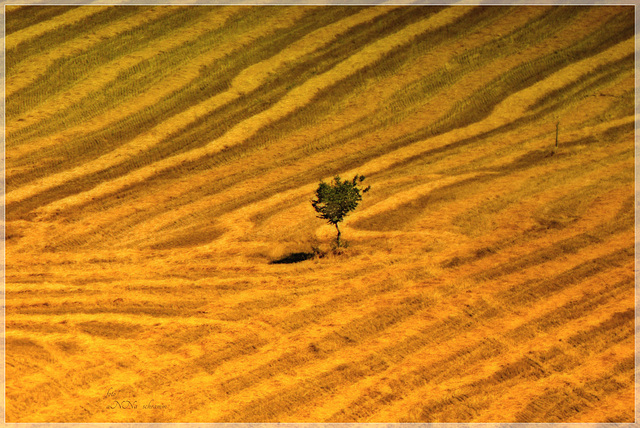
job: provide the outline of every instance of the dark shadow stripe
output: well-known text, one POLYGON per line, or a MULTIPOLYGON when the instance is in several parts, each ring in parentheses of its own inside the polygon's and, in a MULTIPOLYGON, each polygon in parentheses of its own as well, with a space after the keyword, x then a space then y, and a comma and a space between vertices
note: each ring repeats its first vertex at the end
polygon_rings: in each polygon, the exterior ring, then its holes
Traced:
MULTIPOLYGON (((540 395, 531 400, 516 416, 515 422, 544 422, 549 423, 568 422, 580 413, 591 409, 602 399, 625 389, 632 390, 634 384, 622 381, 613 374, 607 374, 581 385, 573 383, 561 388, 555 388, 540 395)), ((620 372, 633 373, 634 358, 630 357, 624 360, 614 369, 614 373, 620 372)), ((629 421, 633 423, 633 418, 629 421)))
MULTIPOLYGON (((74 23, 61 26, 48 31, 35 37, 26 40, 20 43, 6 52, 6 61, 7 75, 10 77, 16 66, 22 62, 33 57, 48 51, 55 50, 59 45, 72 39, 87 34, 91 34, 108 25, 114 25, 120 20, 141 12, 143 8, 136 6, 127 6, 125 7, 111 7, 93 14, 87 16, 74 23)), ((13 113, 15 108, 11 101, 15 96, 20 96, 21 90, 16 93, 8 100, 7 109, 8 115, 13 113)))
MULTIPOLYGON (((145 22, 138 26, 94 45, 79 54, 58 59, 48 68, 46 72, 29 85, 13 94, 7 99, 6 108, 7 118, 11 119, 37 106, 46 101, 56 94, 69 88, 84 79, 90 73, 111 61, 130 53, 156 39, 167 36, 167 28, 176 29, 194 22, 202 16, 202 10, 197 8, 183 7, 149 22, 145 22)), ((117 19, 131 15, 141 9, 137 6, 114 6, 86 18, 90 19, 97 15, 103 25, 113 24, 117 19)), ((82 32, 82 22, 72 25, 70 29, 62 28, 60 38, 65 41, 78 33, 71 34, 66 31, 82 32)), ((7 56, 8 64, 14 64, 18 59, 9 52, 7 56)), ((48 45, 44 41, 40 41, 34 49, 48 45)), ((48 41, 47 34, 43 34, 44 39, 48 41)), ((9 66, 9 76, 11 71, 11 66, 9 66)))
POLYGON ((547 296, 558 292, 582 281, 599 273, 608 271, 621 266, 634 259, 634 247, 630 246, 596 258, 587 260, 574 267, 555 276, 549 279, 539 280, 531 280, 521 284, 516 285, 505 291, 500 292, 496 297, 508 304, 527 304, 535 302, 547 296))
MULTIPOLYGON (((216 167, 216 166, 245 156, 252 153, 257 149, 263 146, 270 138, 265 136, 261 133, 250 141, 244 143, 224 150, 218 154, 206 157, 195 162, 190 162, 182 166, 178 169, 174 169, 162 172, 143 183, 138 184, 131 187, 124 192, 129 193, 134 190, 143 189, 148 190, 149 186, 153 186, 153 182, 159 183, 178 175, 182 177, 186 174, 216 167)), ((341 89, 335 92, 336 87, 332 87, 322 95, 324 97, 328 95, 332 99, 322 103, 328 107, 336 104, 336 100, 334 100, 332 94, 339 93, 343 95, 352 89, 352 84, 362 76, 358 75, 345 82, 338 82, 337 84, 341 89)), ((264 132, 270 133, 279 127, 285 126, 286 132, 293 130, 291 124, 292 117, 289 116, 279 121, 277 125, 268 127, 264 132)), ((318 117, 317 111, 310 112, 305 110, 312 109, 314 110, 321 100, 315 99, 303 111, 299 112, 301 116, 318 117)), ((392 58, 384 59, 390 62, 389 66, 380 67, 386 71, 390 66, 392 70, 403 63, 392 58)), ((403 46, 400 50, 408 55, 408 46, 403 46)), ((377 67, 370 67, 365 74, 372 73, 377 67)), ((294 120, 298 127, 308 121, 303 119, 300 123, 294 120)), ((216 189, 222 189, 222 187, 215 183, 216 189)), ((430 40, 430 38, 425 38, 422 44, 430 40)), ((101 199, 100 204, 106 202, 101 199)), ((281 133, 284 131, 276 131, 275 132, 281 133)), ((441 40, 443 36, 439 36, 441 40)), ((211 194, 210 190, 207 194, 211 194)))
POLYGON ((5 19, 5 35, 8 36, 13 33, 44 21, 50 20, 80 6, 50 6, 40 5, 38 6, 23 6, 16 8, 9 6, 6 8, 5 19))

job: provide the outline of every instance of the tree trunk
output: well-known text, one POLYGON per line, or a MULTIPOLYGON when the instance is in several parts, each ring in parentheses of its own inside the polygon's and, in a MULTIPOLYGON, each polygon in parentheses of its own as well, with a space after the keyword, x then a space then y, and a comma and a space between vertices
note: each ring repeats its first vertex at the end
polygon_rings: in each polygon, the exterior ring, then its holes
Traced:
POLYGON ((341 244, 340 237, 341 237, 341 233, 337 222, 336 224, 335 222, 335 226, 337 230, 337 248, 340 248, 341 244))

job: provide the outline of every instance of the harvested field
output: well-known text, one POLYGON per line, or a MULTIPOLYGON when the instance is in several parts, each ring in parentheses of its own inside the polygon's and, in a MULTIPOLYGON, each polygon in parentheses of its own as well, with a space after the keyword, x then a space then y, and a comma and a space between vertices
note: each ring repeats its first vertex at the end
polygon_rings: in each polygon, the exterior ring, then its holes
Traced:
POLYGON ((42 6, 6 6, 6 422, 634 422, 635 135, 634 6, 42 6), (348 247, 334 252, 335 228, 317 218, 310 202, 320 181, 363 174, 371 190, 340 226, 348 247))

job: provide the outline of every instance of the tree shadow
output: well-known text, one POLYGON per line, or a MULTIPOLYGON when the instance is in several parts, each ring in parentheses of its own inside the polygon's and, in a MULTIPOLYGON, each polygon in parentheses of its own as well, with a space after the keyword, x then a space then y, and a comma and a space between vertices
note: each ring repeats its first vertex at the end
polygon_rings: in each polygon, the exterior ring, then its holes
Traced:
POLYGON ((314 253, 300 252, 292 253, 285 256, 277 260, 274 260, 268 263, 270 264, 289 264, 301 262, 310 259, 314 257, 314 253))

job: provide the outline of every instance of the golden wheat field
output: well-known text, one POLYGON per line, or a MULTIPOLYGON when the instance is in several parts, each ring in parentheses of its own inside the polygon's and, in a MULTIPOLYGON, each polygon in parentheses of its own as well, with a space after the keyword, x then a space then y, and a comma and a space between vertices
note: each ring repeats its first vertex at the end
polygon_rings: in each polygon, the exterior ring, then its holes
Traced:
POLYGON ((634 422, 634 6, 6 6, 6 421, 17 422, 634 422), (319 182, 362 173, 371 189, 340 226, 349 247, 331 252, 336 229, 317 217, 310 203, 319 182))

